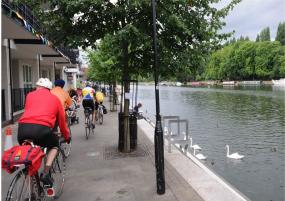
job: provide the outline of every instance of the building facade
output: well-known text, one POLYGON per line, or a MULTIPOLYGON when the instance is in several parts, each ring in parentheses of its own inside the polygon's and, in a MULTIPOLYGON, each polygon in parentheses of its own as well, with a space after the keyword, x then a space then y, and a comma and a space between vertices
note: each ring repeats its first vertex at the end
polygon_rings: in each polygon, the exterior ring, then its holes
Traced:
MULTIPOLYGON (((76 51, 69 50, 65 48, 57 48, 53 46, 52 42, 47 39, 43 33, 45 33, 44 29, 33 15, 30 8, 22 4, 13 4, 9 1, 5 0, 1 2, 2 10, 2 30, 1 47, 2 53, 1 58, 1 71, 2 75, 1 84, 1 110, 2 124, 6 122, 13 122, 18 114, 22 113, 24 108, 25 98, 30 91, 34 90, 36 81, 41 77, 49 78, 52 82, 56 79, 65 79, 67 82, 67 78, 65 70, 66 66, 76 66, 76 51), (74 63, 72 63, 69 55, 71 56, 74 63)), ((76 83, 76 80, 72 82, 76 83)))

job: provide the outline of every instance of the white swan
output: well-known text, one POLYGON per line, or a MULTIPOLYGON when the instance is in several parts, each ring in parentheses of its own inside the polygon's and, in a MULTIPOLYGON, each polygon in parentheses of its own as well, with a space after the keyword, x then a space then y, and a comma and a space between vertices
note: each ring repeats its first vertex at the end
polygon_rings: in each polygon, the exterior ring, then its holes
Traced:
POLYGON ((226 145, 227 153, 227 155, 225 155, 229 158, 236 159, 241 159, 245 156, 243 155, 241 155, 236 152, 237 153, 229 154, 229 145, 226 145))
POLYGON ((195 150, 201 150, 201 147, 198 145, 197 144, 193 145, 192 144, 192 138, 190 138, 190 148, 193 148, 195 150))
POLYGON ((193 153, 195 157, 201 160, 205 160, 208 158, 202 154, 198 153, 199 154, 195 154, 196 149, 194 149, 194 153, 193 153))

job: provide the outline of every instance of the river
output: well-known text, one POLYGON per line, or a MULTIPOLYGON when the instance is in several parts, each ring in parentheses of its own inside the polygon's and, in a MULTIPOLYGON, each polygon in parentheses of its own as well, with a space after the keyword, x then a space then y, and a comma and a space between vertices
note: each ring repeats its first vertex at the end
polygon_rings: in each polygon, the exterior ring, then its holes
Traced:
MULTIPOLYGON (((208 157, 204 163, 236 188, 247 196, 253 201, 285 201, 285 195, 285 106, 285 88, 265 87, 203 88, 174 87, 160 86, 160 99, 161 115, 176 115, 189 120, 190 128, 190 135, 193 139, 194 144, 199 144, 202 148, 201 152, 208 157), (245 156, 243 160, 227 159, 225 146, 227 143, 230 147, 230 153, 237 152, 245 156)), ((142 111, 153 120, 155 119, 155 103, 154 86, 139 86, 138 95, 138 101, 143 104, 142 111)))

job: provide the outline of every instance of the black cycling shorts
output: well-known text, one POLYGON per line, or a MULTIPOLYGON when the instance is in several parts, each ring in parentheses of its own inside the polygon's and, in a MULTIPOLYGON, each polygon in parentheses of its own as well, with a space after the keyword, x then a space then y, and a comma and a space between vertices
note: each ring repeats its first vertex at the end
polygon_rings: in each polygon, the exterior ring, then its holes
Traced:
POLYGON ((59 147, 59 144, 58 137, 52 133, 52 129, 46 126, 41 125, 37 124, 23 123, 19 123, 18 130, 18 140, 19 144, 21 144, 25 141, 23 140, 32 140, 35 145, 38 145, 42 147, 52 148, 55 147, 59 147))
POLYGON ((97 103, 99 102, 95 101, 95 110, 97 110, 100 103, 101 104, 104 102, 97 103))
POLYGON ((85 110, 86 106, 87 107, 91 108, 93 113, 94 109, 94 101, 91 99, 83 99, 82 104, 85 110))

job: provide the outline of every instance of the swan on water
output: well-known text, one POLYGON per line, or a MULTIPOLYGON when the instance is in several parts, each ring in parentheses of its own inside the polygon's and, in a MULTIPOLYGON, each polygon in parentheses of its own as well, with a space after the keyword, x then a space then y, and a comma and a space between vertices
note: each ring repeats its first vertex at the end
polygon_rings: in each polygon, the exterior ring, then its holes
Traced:
POLYGON ((227 155, 225 155, 229 158, 234 159, 241 159, 245 156, 243 155, 241 155, 236 152, 236 153, 229 154, 229 145, 226 145, 227 153, 227 155))
POLYGON ((194 149, 194 153, 193 153, 195 157, 201 160, 206 160, 207 158, 207 157, 200 153, 196 154, 195 153, 196 149, 194 149))
POLYGON ((193 145, 192 144, 192 138, 190 138, 190 148, 193 148, 195 150, 196 149, 197 150, 201 150, 201 147, 198 145, 197 144, 193 145))

